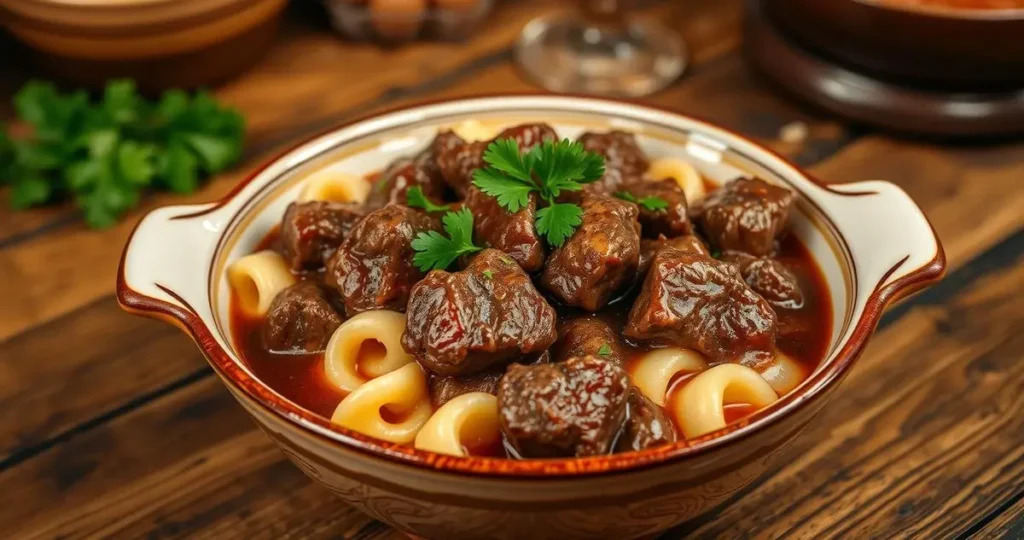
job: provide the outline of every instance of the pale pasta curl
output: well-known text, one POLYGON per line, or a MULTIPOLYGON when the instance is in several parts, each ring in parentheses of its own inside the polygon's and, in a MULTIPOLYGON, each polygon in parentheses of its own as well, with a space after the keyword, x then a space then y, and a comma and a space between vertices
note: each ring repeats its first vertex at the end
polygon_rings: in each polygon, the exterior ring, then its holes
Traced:
POLYGON ((658 181, 668 178, 673 178, 684 192, 688 202, 692 203, 703 198, 706 194, 702 176, 693 165, 683 159, 671 157, 664 157, 652 161, 647 172, 647 179, 654 181, 658 181))
POLYGON ((707 363, 701 354, 691 350, 676 348, 662 348, 645 353, 633 367, 632 372, 632 381, 647 397, 660 406, 665 406, 668 388, 672 379, 677 373, 684 372, 690 373, 704 371, 707 367, 707 363))
POLYGON ((483 392, 472 392, 455 397, 447 402, 434 413, 416 436, 415 447, 419 449, 457 456, 468 456, 466 448, 495 445, 501 437, 497 398, 493 395, 483 392))
POLYGON ((763 368, 759 368, 760 374, 776 392, 779 396, 787 394, 796 388, 807 376, 806 369, 798 362, 791 357, 782 352, 777 350, 775 353, 775 361, 763 368))
POLYGON ((345 203, 361 203, 365 201, 371 188, 371 184, 363 177, 335 170, 325 169, 310 175, 305 181, 305 185, 297 200, 302 202, 318 200, 345 203))
POLYGON ((726 426, 723 405, 730 403, 743 403, 762 408, 776 401, 778 396, 768 383, 753 369, 737 364, 722 364, 713 367, 699 374, 683 387, 675 403, 675 416, 678 424, 687 438, 694 438, 717 430, 726 426))
POLYGON ((229 283, 235 291, 244 311, 251 314, 264 315, 279 292, 295 283, 295 279, 289 270, 287 262, 277 252, 266 250, 242 257, 230 265, 227 272, 229 283))
POLYGON ((451 127, 452 131, 467 142, 482 141, 489 141, 499 134, 497 127, 486 125, 476 120, 465 120, 451 127))
POLYGON ((407 444, 414 441, 417 434, 431 416, 431 407, 425 375, 419 365, 413 362, 387 374, 371 380, 358 388, 340 402, 331 419, 333 423, 378 439, 400 444, 407 444), (385 407, 387 412, 401 418, 400 422, 394 423, 383 417, 385 407))
POLYGON ((400 341, 406 325, 406 315, 393 311, 380 310, 361 313, 346 321, 335 330, 326 348, 324 366, 326 377, 336 387, 347 392, 354 391, 369 380, 389 373, 413 361, 413 359, 403 348, 400 341))

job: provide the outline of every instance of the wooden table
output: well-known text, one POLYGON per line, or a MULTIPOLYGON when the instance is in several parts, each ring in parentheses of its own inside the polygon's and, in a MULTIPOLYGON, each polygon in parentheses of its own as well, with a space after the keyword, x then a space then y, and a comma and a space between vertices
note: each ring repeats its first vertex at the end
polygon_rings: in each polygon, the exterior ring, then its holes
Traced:
MULTIPOLYGON (((510 45, 524 23, 556 3, 539 1, 508 2, 475 37, 465 44, 426 44, 391 50, 339 41, 314 9, 293 7, 276 48, 260 65, 217 93, 249 118, 250 134, 245 164, 189 197, 153 196, 112 230, 90 231, 68 205, 14 214, 0 190, 0 363, 0 522, 4 537, 113 536, 252 538, 306 537, 397 538, 401 535, 338 502, 287 462, 219 384, 195 346, 175 328, 120 312, 112 293, 117 262, 128 233, 142 213, 164 204, 217 199, 249 170, 298 139, 373 110, 426 99, 533 89, 515 71, 510 45)), ((856 538, 895 535, 927 538, 1024 535, 1024 142, 940 146, 849 126, 785 99, 750 72, 739 53, 742 9, 738 0, 686 0, 657 7, 654 14, 683 30, 693 49, 693 67, 682 81, 647 101, 697 114, 760 140, 831 182, 888 179, 904 187, 926 211, 942 238, 951 267, 946 281, 889 312, 868 350, 827 408, 771 472, 721 507, 669 534, 714 537, 856 538), (805 141, 779 136, 784 127, 798 121, 808 127, 805 141)), ((28 74, 15 67, 0 67, 3 102, 28 74)))

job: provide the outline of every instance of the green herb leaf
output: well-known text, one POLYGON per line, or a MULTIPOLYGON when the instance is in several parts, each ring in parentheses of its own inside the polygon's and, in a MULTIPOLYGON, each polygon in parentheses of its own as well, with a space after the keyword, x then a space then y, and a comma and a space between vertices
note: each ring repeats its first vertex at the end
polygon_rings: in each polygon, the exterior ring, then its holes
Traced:
POLYGON ((626 191, 620 191, 614 194, 616 197, 626 201, 635 203, 649 211, 653 212, 664 211, 668 208, 668 202, 659 197, 653 196, 649 196, 638 199, 631 193, 626 191))
POLYGON ((537 211, 536 226, 538 232, 546 237, 549 243, 555 247, 560 247, 582 222, 582 210, 578 205, 569 203, 556 203, 537 211))
POLYGON ((473 214, 465 208, 456 212, 448 212, 442 219, 447 238, 435 230, 421 233, 413 240, 411 245, 416 252, 413 262, 420 270, 425 272, 435 269, 446 269, 460 256, 480 251, 482 248, 474 245, 472 241, 473 225, 473 214))
POLYGON ((604 173, 604 160, 600 155, 587 152, 581 143, 565 139, 558 142, 546 140, 531 151, 535 165, 534 171, 540 182, 543 197, 547 200, 552 200, 558 197, 561 191, 577 191, 582 189, 582 185, 599 179, 604 173))
POLYGON ((487 148, 483 156, 483 160, 496 170, 524 183, 535 185, 532 176, 532 172, 535 166, 533 153, 524 155, 520 152, 517 142, 510 138, 495 140, 487 148))
POLYGON ((490 270, 485 270, 481 273, 488 279, 493 279, 493 272, 490 270))
POLYGON ((406 194, 407 206, 414 208, 420 208, 432 213, 448 211, 451 205, 438 205, 425 196, 420 186, 413 186, 407 189, 406 194))
POLYGON ((24 209, 48 201, 51 197, 53 188, 52 184, 42 177, 37 175, 26 175, 14 181, 12 190, 10 196, 10 201, 13 208, 18 209, 24 209))
POLYGON ((598 355, 607 357, 612 354, 612 350, 609 344, 606 343, 601 346, 597 352, 598 355))
POLYGON ((495 169, 485 168, 474 172, 474 185, 486 194, 496 198, 499 205, 512 213, 518 212, 529 204, 529 196, 531 192, 537 191, 536 185, 524 183, 516 179, 502 174, 495 169))

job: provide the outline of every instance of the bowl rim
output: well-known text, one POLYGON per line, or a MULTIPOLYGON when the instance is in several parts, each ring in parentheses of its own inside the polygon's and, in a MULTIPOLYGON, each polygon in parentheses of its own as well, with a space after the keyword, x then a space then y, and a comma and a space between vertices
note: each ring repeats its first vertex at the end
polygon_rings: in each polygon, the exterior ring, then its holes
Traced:
MULTIPOLYGON (((241 367, 218 342, 211 329, 185 299, 166 287, 156 285, 185 308, 139 293, 126 284, 125 265, 128 249, 143 219, 138 222, 130 235, 119 264, 116 287, 117 301, 126 311, 159 319, 172 324, 191 336, 221 379, 239 394, 301 432, 343 449, 357 451, 361 454, 427 470, 475 477, 536 478, 554 479, 628 472, 691 458, 724 446, 734 444, 762 431, 820 397, 824 390, 840 381, 860 355, 888 305, 941 279, 946 269, 945 253, 932 224, 924 216, 937 242, 933 259, 888 284, 889 277, 906 263, 907 257, 895 263, 871 290, 859 319, 851 323, 853 329, 846 341, 836 344, 839 348, 830 364, 814 372, 802 384, 807 386, 801 391, 788 393, 772 405, 726 427, 698 438, 638 451, 596 456, 547 459, 514 460, 505 458, 466 457, 449 456, 383 441, 331 424, 329 420, 304 409, 282 397, 241 367)), ((597 98, 585 95, 505 92, 458 98, 441 98, 388 108, 341 123, 302 140, 262 163, 215 203, 199 204, 200 210, 170 218, 183 219, 210 213, 226 205, 268 168, 295 150, 325 135, 371 119, 392 113, 411 111, 424 106, 480 99, 525 98, 583 99, 613 105, 642 108, 696 122, 726 132, 767 153, 819 188, 842 196, 855 197, 871 193, 836 190, 774 151, 734 131, 694 115, 680 113, 664 107, 627 99, 597 98)), ((837 240, 849 252, 849 246, 842 232, 833 225, 837 240)), ((831 221, 827 211, 818 207, 822 218, 831 221)))
POLYGON ((907 5, 890 3, 883 0, 851 0, 869 8, 875 8, 891 12, 895 12, 913 15, 946 19, 986 22, 1005 21, 1014 21, 1024 19, 1024 8, 965 8, 937 5, 907 5))

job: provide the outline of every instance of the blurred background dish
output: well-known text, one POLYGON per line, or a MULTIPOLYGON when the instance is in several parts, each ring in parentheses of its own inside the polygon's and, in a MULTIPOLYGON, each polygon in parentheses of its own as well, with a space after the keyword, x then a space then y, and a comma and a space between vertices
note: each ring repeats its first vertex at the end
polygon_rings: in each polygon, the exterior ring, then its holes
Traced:
POLYGON ((272 45, 280 14, 288 0, 97 0, 86 2, 71 0, 0 0, 0 15, 4 24, 16 38, 31 47, 36 65, 47 73, 73 83, 95 88, 100 87, 110 78, 127 77, 134 78, 142 89, 153 91, 173 87, 188 88, 219 83, 239 73, 258 59, 272 45))
POLYGON ((394 43, 406 42, 416 39, 456 40, 466 38, 493 9, 494 0, 326 0, 325 4, 331 17, 332 25, 348 39, 394 43))

